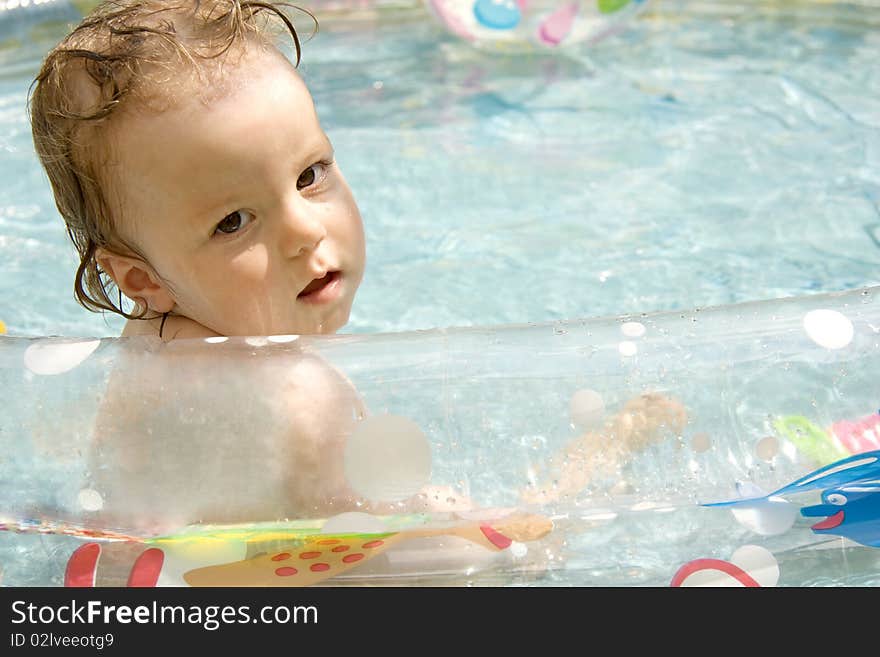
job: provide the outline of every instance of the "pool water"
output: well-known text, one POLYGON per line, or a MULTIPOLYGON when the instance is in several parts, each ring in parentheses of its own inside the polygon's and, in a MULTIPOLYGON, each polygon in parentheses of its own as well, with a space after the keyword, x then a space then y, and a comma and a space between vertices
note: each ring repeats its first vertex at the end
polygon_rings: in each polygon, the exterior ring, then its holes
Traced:
MULTIPOLYGON (((683 3, 657 2, 625 32, 590 48, 516 56, 480 52, 446 32, 418 6, 352 21, 328 13, 317 36, 305 44, 301 68, 366 222, 369 266, 346 333, 529 322, 687 308, 846 289, 876 283, 880 240, 880 30, 880 8, 829 3, 683 3)), ((72 299, 72 277, 77 262, 33 151, 25 112, 26 90, 45 50, 62 34, 64 20, 34 28, 9 27, 0 69, 0 251, 0 317, 13 335, 118 335, 122 321, 84 312, 72 299)))

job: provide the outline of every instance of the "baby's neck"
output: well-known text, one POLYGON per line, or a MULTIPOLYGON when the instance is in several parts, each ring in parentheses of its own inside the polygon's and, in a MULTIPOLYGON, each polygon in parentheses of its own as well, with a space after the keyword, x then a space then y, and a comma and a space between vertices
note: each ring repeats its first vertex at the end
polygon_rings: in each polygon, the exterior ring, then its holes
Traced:
POLYGON ((120 337, 151 336, 160 337, 160 331, 162 340, 167 342, 175 339, 194 338, 217 337, 221 335, 188 317, 174 315, 168 315, 163 324, 163 316, 147 319, 127 320, 120 337))

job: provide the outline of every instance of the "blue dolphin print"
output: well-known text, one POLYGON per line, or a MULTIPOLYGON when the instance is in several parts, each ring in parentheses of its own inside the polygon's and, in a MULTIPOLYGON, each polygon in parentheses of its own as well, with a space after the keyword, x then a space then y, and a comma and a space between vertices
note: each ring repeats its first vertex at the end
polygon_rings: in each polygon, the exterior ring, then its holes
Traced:
POLYGON ((838 535, 870 547, 880 547, 880 478, 869 480, 861 480, 848 485, 827 490, 822 493, 822 504, 810 506, 801 509, 801 514, 806 517, 826 517, 826 519, 810 526, 814 533, 838 535))
POLYGON ((750 498, 744 498, 720 502, 704 503, 703 506, 752 506, 757 503, 771 501, 776 498, 812 490, 836 488, 863 481, 880 479, 880 450, 875 450, 858 454, 842 459, 818 469, 791 483, 765 496, 750 498))
POLYGON ((776 502, 783 502, 782 497, 816 489, 824 489, 821 495, 822 503, 805 507, 800 510, 803 517, 824 517, 825 519, 811 526, 814 533, 837 535, 870 547, 880 547, 880 449, 858 454, 842 459, 816 470, 768 495, 720 502, 703 504, 703 506, 724 507, 753 507, 776 502))

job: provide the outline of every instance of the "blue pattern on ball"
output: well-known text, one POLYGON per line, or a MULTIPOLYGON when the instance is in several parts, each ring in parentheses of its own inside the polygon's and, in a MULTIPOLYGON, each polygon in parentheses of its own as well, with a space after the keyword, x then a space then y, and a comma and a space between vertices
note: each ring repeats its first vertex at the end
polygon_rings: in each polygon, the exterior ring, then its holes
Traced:
POLYGON ((473 12, 478 22, 485 27, 493 29, 504 30, 512 29, 518 25, 522 16, 520 9, 514 0, 477 0, 474 4, 473 12))

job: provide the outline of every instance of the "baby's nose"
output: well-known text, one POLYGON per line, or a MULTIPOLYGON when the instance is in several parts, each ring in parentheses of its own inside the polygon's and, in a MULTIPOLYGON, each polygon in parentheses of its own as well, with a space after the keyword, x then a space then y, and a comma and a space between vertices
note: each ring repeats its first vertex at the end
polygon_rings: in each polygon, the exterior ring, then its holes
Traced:
POLYGON ((289 257, 296 257, 305 253, 315 250, 327 234, 326 228, 319 210, 306 203, 301 203, 294 206, 286 207, 281 220, 281 244, 285 254, 289 257))

